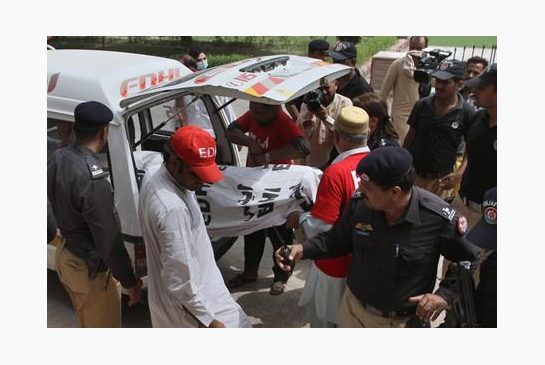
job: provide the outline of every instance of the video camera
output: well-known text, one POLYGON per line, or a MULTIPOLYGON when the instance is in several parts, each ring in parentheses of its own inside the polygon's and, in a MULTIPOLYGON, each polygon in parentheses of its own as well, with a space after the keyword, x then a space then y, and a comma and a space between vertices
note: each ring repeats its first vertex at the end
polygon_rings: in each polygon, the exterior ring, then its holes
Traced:
POLYGON ((429 83, 431 74, 437 70, 442 60, 443 60, 450 56, 452 53, 451 51, 438 49, 434 49, 429 51, 423 51, 422 56, 417 66, 413 77, 416 82, 421 83, 429 83))
POLYGON ((308 110, 314 112, 318 110, 323 103, 324 101, 324 93, 322 89, 318 88, 304 95, 303 100, 303 101, 307 106, 308 110))

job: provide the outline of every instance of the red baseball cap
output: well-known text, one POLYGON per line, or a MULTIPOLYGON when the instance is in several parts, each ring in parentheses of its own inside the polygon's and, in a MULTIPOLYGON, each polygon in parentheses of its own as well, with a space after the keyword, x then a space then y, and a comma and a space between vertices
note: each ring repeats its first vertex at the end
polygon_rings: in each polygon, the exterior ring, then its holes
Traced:
POLYGON ((209 133, 198 127, 194 126, 185 126, 180 128, 172 135, 170 143, 172 149, 178 158, 185 162, 194 172, 201 181, 209 183, 213 183, 223 179, 223 175, 215 162, 216 152, 216 143, 209 133))

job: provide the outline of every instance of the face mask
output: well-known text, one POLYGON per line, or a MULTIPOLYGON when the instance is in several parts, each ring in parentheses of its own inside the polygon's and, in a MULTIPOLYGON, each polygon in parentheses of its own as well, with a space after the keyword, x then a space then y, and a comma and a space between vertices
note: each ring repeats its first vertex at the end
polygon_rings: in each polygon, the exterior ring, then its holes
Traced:
POLYGON ((208 66, 207 62, 208 61, 205 60, 197 62, 197 69, 199 70, 203 70, 207 68, 208 66))

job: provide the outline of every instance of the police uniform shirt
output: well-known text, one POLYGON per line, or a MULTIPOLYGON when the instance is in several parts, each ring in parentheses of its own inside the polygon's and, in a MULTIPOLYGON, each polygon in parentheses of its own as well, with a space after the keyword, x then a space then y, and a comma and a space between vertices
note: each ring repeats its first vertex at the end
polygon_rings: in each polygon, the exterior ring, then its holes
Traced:
POLYGON ((360 72, 356 67, 355 74, 352 78, 343 89, 337 90, 337 93, 346 97, 352 100, 357 97, 364 94, 373 92, 373 89, 360 73, 360 72))
POLYGON ((370 136, 367 144, 371 150, 373 150, 379 147, 400 147, 398 140, 386 134, 385 130, 376 130, 370 136))
POLYGON ((86 261, 91 275, 110 269, 114 277, 120 281, 123 287, 129 288, 135 285, 136 280, 129 257, 121 237, 120 223, 114 204, 113 192, 110 183, 106 180, 107 175, 96 154, 83 145, 74 144, 56 150, 48 160, 48 196, 62 234, 66 241, 66 248, 73 254, 86 261))
POLYGON ((415 132, 415 138, 410 149, 413 159, 414 166, 417 173, 422 176, 429 174, 438 174, 434 177, 441 177, 451 172, 455 162, 457 149, 463 137, 467 130, 470 119, 475 109, 465 102, 460 94, 458 94, 458 102, 455 108, 442 117, 437 117, 434 108, 434 102, 436 94, 419 100, 415 105, 407 122, 415 132))
MULTIPOLYGON (((335 227, 305 242, 303 252, 304 258, 315 258, 332 257, 349 253, 353 254, 348 273, 347 284, 354 295, 363 303, 374 306, 380 310, 413 313, 415 306, 408 301, 409 297, 432 292, 435 283, 438 260, 440 253, 452 261, 468 260, 472 261, 477 258, 477 249, 462 237, 467 225, 464 218, 459 216, 451 206, 436 196, 422 189, 414 187, 406 214, 392 226, 388 226, 383 212, 370 209, 366 206, 360 192, 356 194, 335 227)), ((452 274, 449 272, 436 293, 451 303, 454 297, 452 274)))
POLYGON ((480 270, 479 284, 476 291, 476 303, 477 321, 482 327, 493 328, 497 327, 497 251, 494 250, 490 252, 481 265, 480 270))
POLYGON ((473 117, 466 138, 467 167, 464 173, 461 184, 460 195, 478 204, 482 203, 484 193, 491 188, 497 186, 497 126, 489 127, 489 117, 488 112, 484 109, 480 109, 473 117))

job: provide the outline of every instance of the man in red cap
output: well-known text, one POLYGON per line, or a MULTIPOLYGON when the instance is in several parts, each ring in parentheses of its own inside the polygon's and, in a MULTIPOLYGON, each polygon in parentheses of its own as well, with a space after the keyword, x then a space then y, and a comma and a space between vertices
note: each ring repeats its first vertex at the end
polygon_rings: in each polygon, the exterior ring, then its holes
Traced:
POLYGON ((215 162, 216 146, 214 139, 205 131, 195 126, 185 126, 177 130, 165 147, 163 155, 164 164, 156 169, 148 172, 142 183, 139 205, 139 218, 146 248, 148 273, 148 299, 153 327, 251 327, 248 317, 230 295, 215 261, 212 247, 194 191, 205 184, 212 184, 224 178, 215 162))

